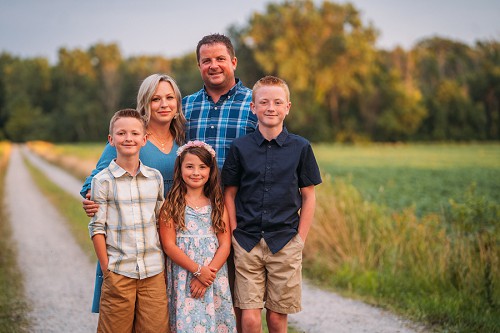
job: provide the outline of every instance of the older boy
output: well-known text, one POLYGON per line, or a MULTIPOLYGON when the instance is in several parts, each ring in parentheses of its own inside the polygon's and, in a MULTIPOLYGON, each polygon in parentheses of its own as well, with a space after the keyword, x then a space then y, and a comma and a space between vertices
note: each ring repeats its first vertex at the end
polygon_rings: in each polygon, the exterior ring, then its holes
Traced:
POLYGON ((315 207, 315 186, 321 183, 320 173, 311 147, 308 141, 301 137, 288 132, 283 123, 290 110, 291 105, 288 86, 283 80, 269 75, 257 81, 253 88, 251 109, 258 119, 258 126, 255 132, 234 140, 222 170, 222 180, 225 187, 225 201, 230 217, 230 224, 233 231, 233 243, 236 269, 235 306, 242 310, 242 332, 260 332, 261 322, 261 311, 265 303, 268 328, 270 333, 287 331, 287 315, 301 310, 301 276, 302 250, 313 219, 315 207))
POLYGON ((157 231, 157 217, 163 201, 163 180, 159 171, 143 165, 139 159, 139 151, 146 143, 146 128, 144 120, 135 109, 125 109, 115 113, 111 120, 108 139, 110 144, 116 148, 117 158, 111 162, 109 166, 93 177, 91 189, 91 199, 100 205, 98 211, 89 223, 89 231, 104 277, 100 305, 100 312, 97 332, 168 332, 168 316, 166 290, 164 275, 164 259, 157 231))

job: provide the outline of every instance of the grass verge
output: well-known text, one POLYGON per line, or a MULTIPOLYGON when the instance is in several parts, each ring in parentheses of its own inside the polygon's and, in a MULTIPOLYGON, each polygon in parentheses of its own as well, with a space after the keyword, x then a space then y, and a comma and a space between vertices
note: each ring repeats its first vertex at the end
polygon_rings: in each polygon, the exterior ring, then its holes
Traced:
POLYGON ((500 267, 499 263, 500 225, 500 204, 489 200, 485 197, 476 195, 472 186, 460 199, 450 201, 450 208, 441 214, 430 214, 420 218, 411 207, 396 213, 384 206, 365 201, 357 189, 350 184, 339 181, 333 182, 326 176, 325 181, 317 190, 317 213, 304 252, 304 268, 306 276, 319 284, 329 287, 348 295, 392 310, 412 319, 426 323, 435 328, 447 332, 500 332, 500 267))
MULTIPOLYGON (((9 218, 5 210, 5 206, 0 203, 0 291, 0 332, 24 333, 29 331, 29 321, 27 317, 29 306, 25 298, 22 275, 17 264, 17 259, 16 247, 12 239, 12 231, 9 222, 9 218)), ((0 145, 0 197, 5 198, 5 175, 10 153, 11 145, 3 141, 0 145)))
POLYGON ((82 212, 81 202, 52 182, 39 170, 35 167, 27 159, 23 159, 29 171, 35 182, 42 192, 66 220, 73 235, 77 243, 83 250, 90 260, 96 260, 93 245, 89 238, 88 229, 89 218, 82 212))

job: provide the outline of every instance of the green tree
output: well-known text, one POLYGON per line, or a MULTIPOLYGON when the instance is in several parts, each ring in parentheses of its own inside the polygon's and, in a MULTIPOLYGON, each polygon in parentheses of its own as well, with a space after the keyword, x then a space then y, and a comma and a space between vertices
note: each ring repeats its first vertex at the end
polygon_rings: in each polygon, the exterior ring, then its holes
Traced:
POLYGON ((85 51, 80 49, 68 50, 62 47, 59 51, 59 56, 57 65, 53 69, 53 88, 52 93, 53 99, 52 103, 53 107, 51 114, 53 129, 54 140, 66 142, 96 140, 105 140, 106 126, 106 120, 108 116, 103 111, 103 107, 99 100, 99 95, 100 87, 91 55, 85 51))
POLYGON ((256 61, 266 73, 278 75, 287 81, 294 94, 293 101, 295 111, 308 114, 298 117, 292 112, 293 122, 289 122, 291 127, 302 133, 304 128, 315 128, 310 130, 315 139, 329 140, 333 139, 333 128, 340 132, 346 126, 343 122, 343 112, 349 111, 346 106, 354 95, 362 90, 361 79, 369 74, 375 55, 374 44, 377 34, 373 27, 362 25, 359 12, 351 3, 341 5, 325 1, 318 7, 310 0, 304 1, 286 1, 282 4, 269 4, 265 14, 255 13, 250 21, 247 34, 244 39, 247 46, 253 50, 256 61))
POLYGON ((138 90, 143 80, 148 76, 154 73, 160 73, 171 74, 171 60, 158 56, 149 56, 144 55, 133 57, 123 60, 120 70, 122 79, 121 82, 121 91, 120 95, 119 108, 123 108, 136 107, 136 99, 138 90))
POLYGON ((245 41, 245 37, 247 33, 247 28, 240 28, 233 24, 228 30, 228 34, 233 44, 238 61, 237 66, 236 75, 243 83, 246 87, 252 88, 256 81, 265 76, 265 72, 255 58, 253 51, 245 41))
POLYGON ((500 42, 496 41, 484 41, 476 43, 475 68, 470 78, 469 83, 471 98, 477 103, 481 104, 484 109, 486 119, 484 129, 486 139, 495 140, 500 139, 500 42))
POLYGON ((203 86, 203 82, 201 79, 200 73, 197 65, 196 54, 193 52, 181 57, 176 58, 172 59, 172 75, 176 81, 180 89, 183 96, 193 93, 198 90, 203 86))
POLYGON ((112 43, 108 44, 99 43, 90 47, 88 51, 91 58, 94 69, 99 86, 99 89, 97 93, 98 100, 102 106, 102 115, 101 122, 104 118, 104 123, 111 118, 113 114, 117 111, 122 91, 121 87, 122 79, 122 74, 120 70, 122 62, 121 52, 117 44, 112 43))
POLYGON ((3 124, 3 131, 6 139, 17 141, 22 141, 36 139, 45 139, 47 133, 44 126, 47 122, 47 116, 44 111, 44 107, 47 103, 47 97, 50 91, 50 67, 47 60, 43 58, 38 58, 22 59, 6 56, 2 58, 2 93, 1 116, 3 124))

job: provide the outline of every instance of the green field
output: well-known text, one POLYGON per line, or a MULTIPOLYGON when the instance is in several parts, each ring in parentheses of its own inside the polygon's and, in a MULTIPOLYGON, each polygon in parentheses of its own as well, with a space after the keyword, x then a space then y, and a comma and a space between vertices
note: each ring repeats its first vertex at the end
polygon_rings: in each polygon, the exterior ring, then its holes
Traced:
POLYGON ((353 184, 362 194, 367 201, 373 201, 398 210, 414 205, 418 215, 433 212, 440 212, 444 206, 448 205, 449 199, 461 198, 463 194, 473 183, 476 187, 476 194, 485 196, 498 203, 500 197, 500 144, 424 144, 420 145, 394 144, 379 144, 350 146, 342 145, 321 144, 314 146, 317 159, 323 172, 329 173, 334 179, 340 178, 353 184))

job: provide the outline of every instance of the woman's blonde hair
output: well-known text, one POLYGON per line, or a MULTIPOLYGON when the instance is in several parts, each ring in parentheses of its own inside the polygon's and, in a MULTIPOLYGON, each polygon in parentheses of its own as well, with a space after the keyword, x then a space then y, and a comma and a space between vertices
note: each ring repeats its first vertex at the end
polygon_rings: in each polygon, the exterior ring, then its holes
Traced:
POLYGON ((180 91, 174 79, 168 75, 164 74, 152 74, 143 80, 138 92, 137 99, 137 109, 145 119, 147 124, 149 123, 151 115, 151 100, 160 82, 164 81, 170 83, 174 91, 177 103, 177 114, 172 121, 170 127, 170 131, 174 138, 174 139, 179 146, 183 144, 185 140, 185 129, 186 119, 182 111, 182 99, 180 91))

